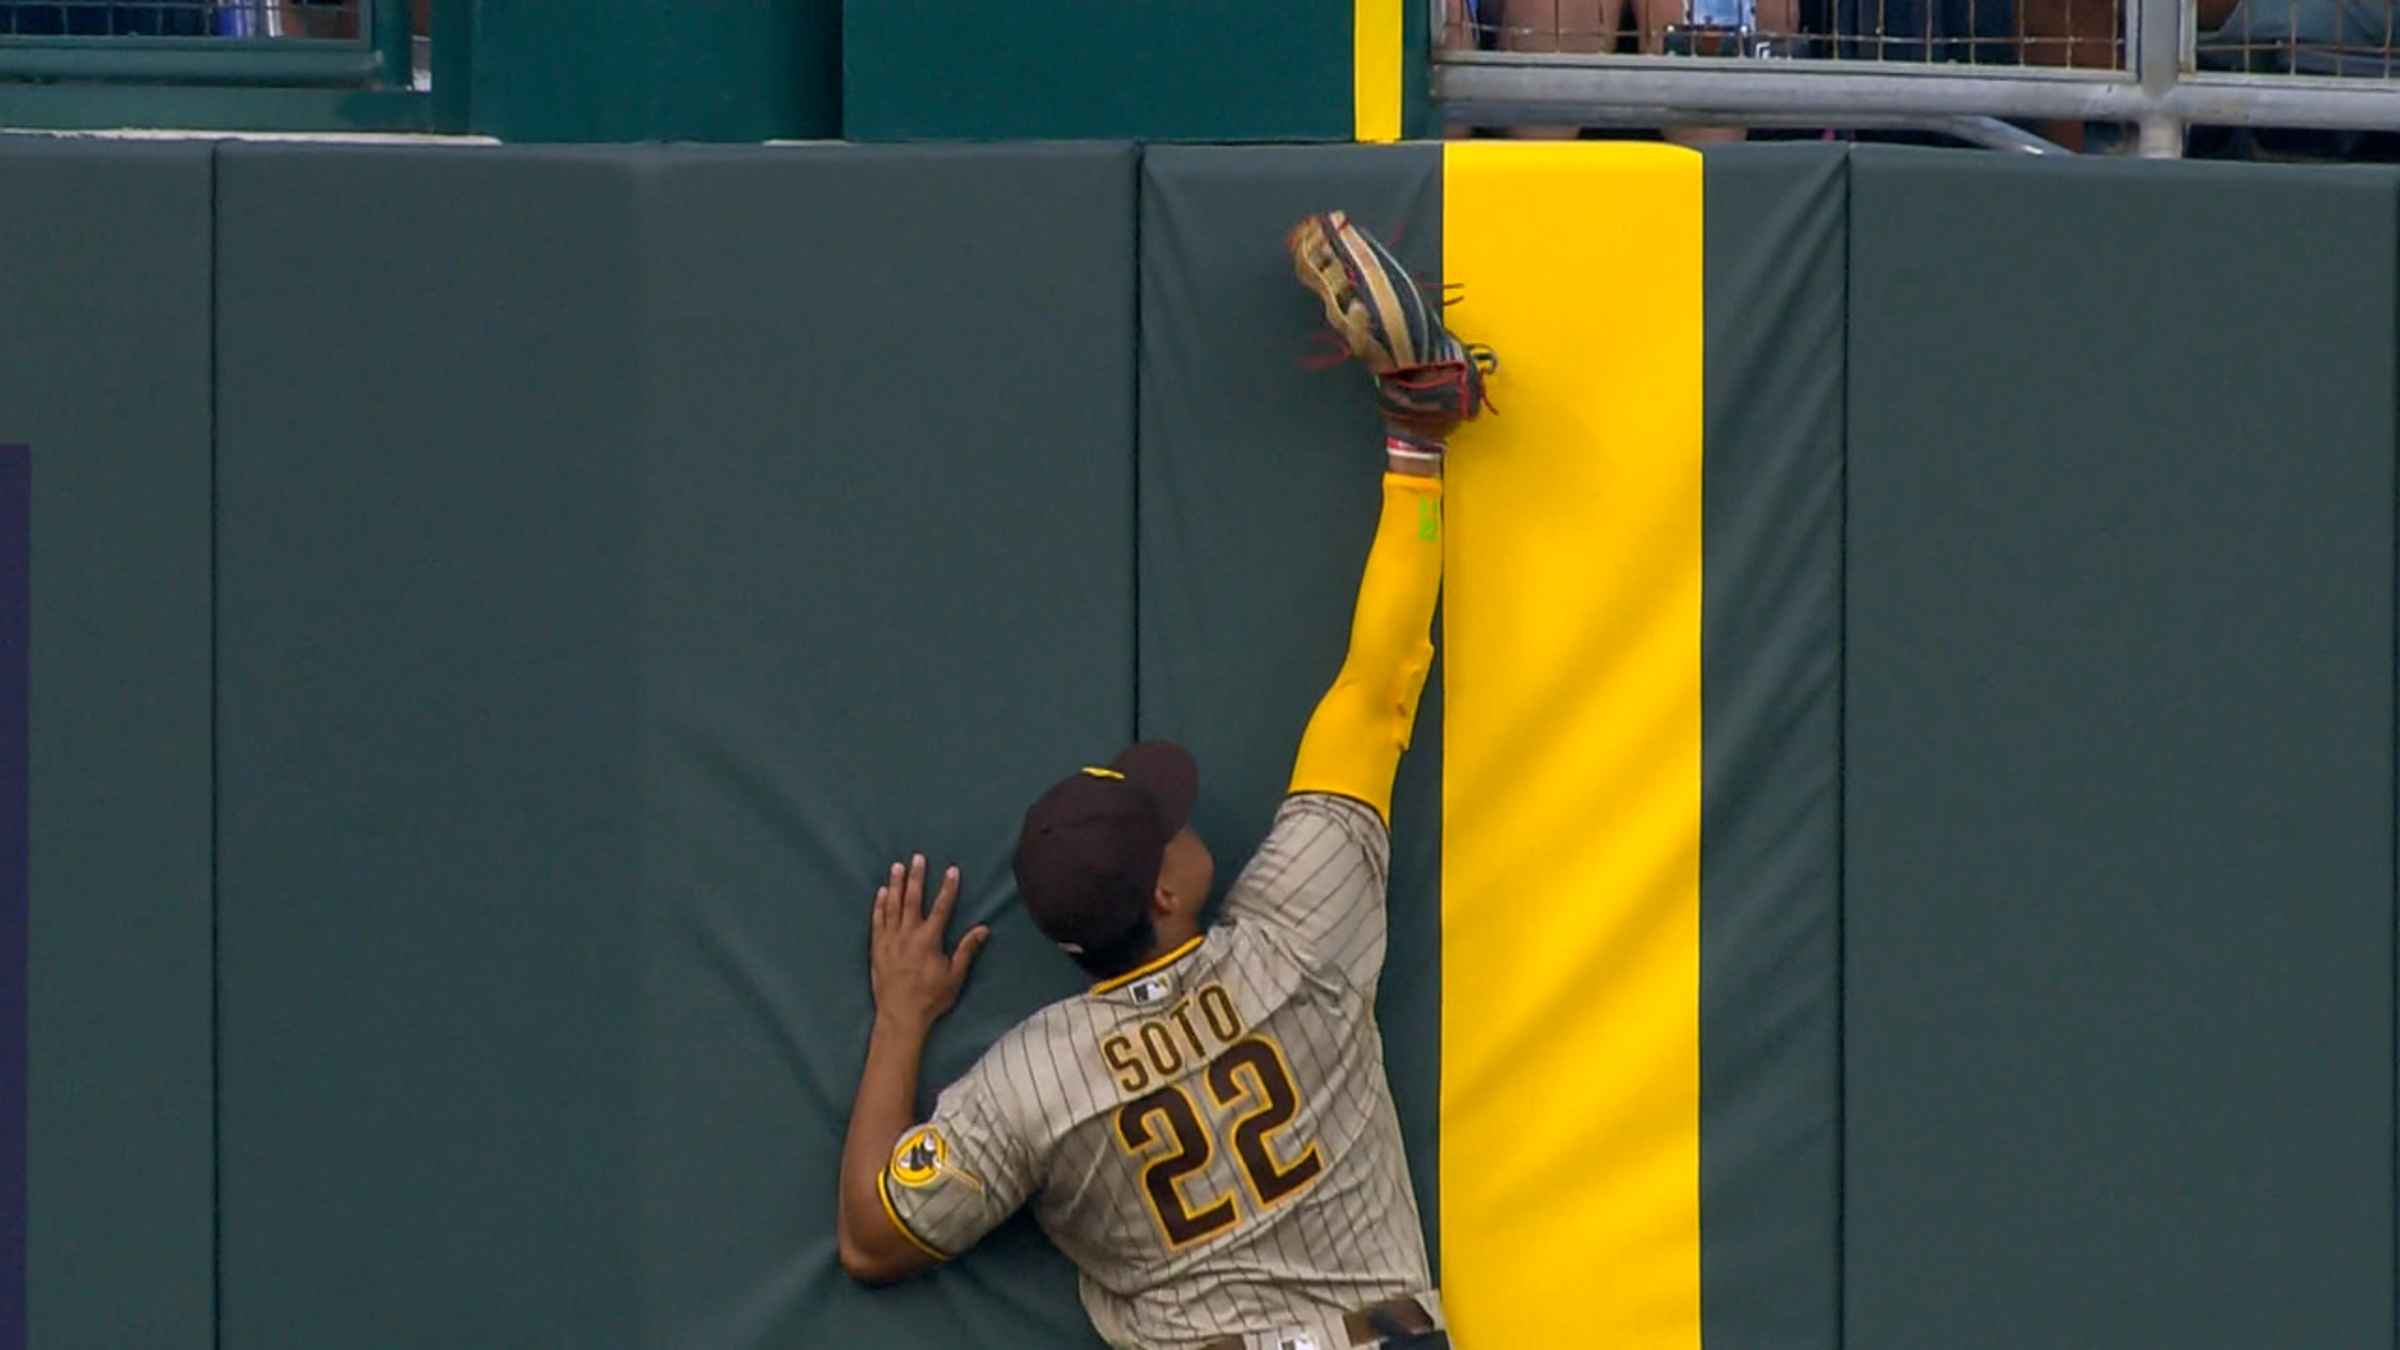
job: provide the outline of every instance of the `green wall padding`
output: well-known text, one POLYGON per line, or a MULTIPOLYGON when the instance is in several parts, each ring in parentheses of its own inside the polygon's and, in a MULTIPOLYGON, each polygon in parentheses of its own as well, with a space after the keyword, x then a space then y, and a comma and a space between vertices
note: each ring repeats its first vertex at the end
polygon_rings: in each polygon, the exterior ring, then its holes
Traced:
POLYGON ((2395 183, 2390 172, 2076 162, 1860 150, 1852 160, 1845 771, 1846 1343, 1855 1350, 1907 1347, 2391 1345, 2393 1332, 2393 591, 2395 183))
POLYGON ((210 516, 210 151, 205 147, 0 138, 0 258, 0 441, 32 447, 28 1189, 28 1329, 33 1347, 209 1347, 212 1333, 211 904, 210 516))
POLYGON ((646 1301, 639 1261, 643 954, 637 943, 653 810, 644 798, 643 495, 651 465, 641 233, 627 154, 237 145, 220 158, 219 447, 223 1341, 226 1347, 639 1345, 646 1301))
POLYGON ((1092 146, 1030 151, 228 152, 221 191, 226 228, 224 442, 225 893, 227 1344, 423 1344, 1055 1346, 1089 1339, 1065 1263, 1022 1222, 959 1268, 887 1294, 853 1288, 834 1259, 833 1174, 869 1020, 864 913, 881 862, 915 848, 966 869, 965 916, 998 929, 967 997, 928 1053, 926 1098, 1014 1020, 1078 982, 1011 904, 1007 862, 1020 811, 1040 786, 1132 735, 1133 151, 1092 146), (280 350, 346 353, 341 369, 295 391, 274 364, 280 350), (397 275, 356 266, 360 253, 406 255, 397 275))
POLYGON ((1710 149, 1704 175, 1703 817, 1700 834, 1701 1282, 1703 1337, 1711 1345, 1829 1350, 1839 1346, 1840 605, 1847 159, 1840 147, 1753 146, 1710 149))
POLYGON ((1094 1343, 1064 1261, 1022 1215, 954 1267, 888 1292, 855 1288, 836 1265, 833 1185, 871 1017, 865 958, 867 905, 884 866, 914 850, 963 869, 957 930, 988 921, 995 930, 959 1009, 941 1023, 924 1065, 923 1105, 1017 1019, 1084 984, 1016 904, 1009 860, 1024 807, 1057 777, 1116 752, 1134 733, 1132 531, 1134 151, 1099 147, 690 152, 657 160, 646 198, 652 235, 647 366, 655 447, 644 488, 642 775, 645 802, 640 1249, 648 1345, 1063 1348, 1094 1343))
POLYGON ((956 0, 847 0, 843 15, 843 135, 859 140, 1137 138, 1152 140, 1349 140, 1353 129, 1353 10, 1347 0, 1269 6, 1233 0, 1186 0, 1174 5, 1130 5, 1118 0, 1069 0, 1038 6, 971 4, 956 0))
MULTIPOLYGON (((916 848, 966 869, 962 918, 998 934, 926 1062, 927 1099, 1023 1013, 1082 984, 1015 905, 1007 852, 1029 795, 1139 733, 1183 737, 1202 760, 1201 825, 1229 878, 1265 827, 1306 714, 1337 664, 1375 505, 1376 424, 1358 371, 1304 369, 1319 322, 1280 245, 1300 212, 1345 206, 1439 279, 1438 147, 404 148, 0 141, 0 395, 0 442, 33 446, 31 1303, 34 1346, 1091 1346, 1069 1269, 1023 1219, 953 1268, 887 1293, 853 1288, 833 1255, 832 1174, 868 1023, 862 911, 882 863, 916 848)), ((1708 165, 1702 1051, 1703 1302, 1709 1340, 1780 1347, 2383 1346, 2394 1334, 2394 384, 2400 179, 2388 170, 2025 163, 1993 156, 1805 147, 1711 150, 1708 165)), ((1400 777, 1383 1032, 1431 1243, 1438 1228, 1440 674, 1400 777)))
MULTIPOLYGON (((1144 154, 1141 239, 1140 708, 1142 734, 1183 740, 1201 765, 1201 803, 1194 819, 1228 884, 1256 847, 1285 791, 1303 726, 1343 660, 1357 587, 1380 505, 1381 437, 1369 381, 1356 365, 1313 371, 1302 365, 1324 327, 1321 306, 1294 281, 1283 234, 1307 212, 1342 208, 1389 240, 1413 270, 1438 278, 1442 256, 1439 148, 1413 147, 1153 148, 1144 154)), ((1376 1009, 1429 1249, 1438 1266, 1437 1112, 1440 1081, 1440 828, 1441 668, 1437 657, 1395 791, 1387 963, 1376 1009)))

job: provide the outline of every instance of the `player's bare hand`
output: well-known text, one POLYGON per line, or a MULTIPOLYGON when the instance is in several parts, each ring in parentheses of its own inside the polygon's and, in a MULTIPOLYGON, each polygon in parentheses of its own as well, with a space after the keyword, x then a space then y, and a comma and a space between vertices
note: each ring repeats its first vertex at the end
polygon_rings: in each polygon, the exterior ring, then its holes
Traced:
POLYGON ((979 925, 968 932, 953 951, 944 952, 944 939, 960 887, 957 867, 946 868, 930 909, 924 904, 925 859, 920 853, 904 864, 893 863, 885 883, 876 892, 871 923, 871 981, 878 1017, 912 1030, 922 1030, 954 1006, 972 963, 991 933, 987 926, 979 925))

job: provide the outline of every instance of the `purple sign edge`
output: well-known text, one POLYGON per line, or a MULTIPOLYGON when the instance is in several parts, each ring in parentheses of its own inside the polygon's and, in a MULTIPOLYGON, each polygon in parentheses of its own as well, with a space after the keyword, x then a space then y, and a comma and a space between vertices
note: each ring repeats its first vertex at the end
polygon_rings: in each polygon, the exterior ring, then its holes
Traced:
POLYGON ((27 1311, 27 1202, 28 922, 29 916, 30 448, 22 445, 0 445, 0 1350, 26 1350, 29 1334, 27 1311))

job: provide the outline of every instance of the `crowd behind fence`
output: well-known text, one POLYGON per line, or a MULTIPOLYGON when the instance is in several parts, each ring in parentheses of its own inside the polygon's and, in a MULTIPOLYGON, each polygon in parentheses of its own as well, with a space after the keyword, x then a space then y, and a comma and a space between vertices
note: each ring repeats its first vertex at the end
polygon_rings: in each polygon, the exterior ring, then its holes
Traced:
POLYGON ((0 0, 0 35, 22 37, 91 37, 268 39, 273 38, 349 39, 361 36, 364 0, 38 0, 0 0))
MULTIPOLYGON (((1438 43, 1445 51, 1706 56, 1823 61, 2113 70, 2128 71, 2127 11, 2121 0, 1447 0, 1438 43)), ((2191 0, 2181 11, 2191 70, 2393 79, 2396 0, 2191 0)))
POLYGON ((1486 126, 1670 126, 1680 123, 1930 129, 1989 144, 2031 149, 2081 148, 2086 124, 2123 125, 2144 154, 2176 155, 2192 125, 2400 130, 2400 88, 2394 88, 2394 0, 1437 0, 1435 88, 1451 123, 1486 126))
POLYGON ((430 0, 0 0, 0 93, 12 86, 66 86, 74 89, 300 87, 331 89, 426 90, 430 0))

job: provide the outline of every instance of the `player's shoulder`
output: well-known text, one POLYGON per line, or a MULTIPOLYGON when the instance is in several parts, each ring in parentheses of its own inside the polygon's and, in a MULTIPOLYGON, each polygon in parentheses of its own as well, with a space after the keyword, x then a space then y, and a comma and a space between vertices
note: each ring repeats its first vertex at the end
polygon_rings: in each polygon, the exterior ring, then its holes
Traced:
POLYGON ((1286 796, 1278 809, 1275 822, 1278 827, 1289 821, 1320 823, 1347 832, 1363 845, 1388 845, 1389 829, 1382 816, 1370 805, 1354 797, 1328 792, 1303 791, 1286 796))
MULTIPOLYGON (((1391 850, 1388 829, 1374 808, 1353 798, 1323 792, 1289 794, 1280 806, 1265 838, 1235 881, 1234 889, 1241 900, 1254 902, 1278 892, 1324 883, 1326 865, 1352 859, 1361 865, 1366 883, 1379 886, 1385 879, 1391 850)), ((1353 873, 1348 880, 1362 879, 1353 873)))
POLYGON ((1232 981, 1249 995, 1273 1003, 1280 1002, 1293 988, 1313 982, 1313 961, 1287 928, 1241 911, 1227 910, 1208 931, 1212 962, 1198 974, 1201 982, 1232 981))
POLYGON ((971 1104, 989 1126, 1003 1128, 1032 1144, 1054 1135, 1061 1122, 1054 1118, 1062 1100, 1062 1083, 1070 1074, 1083 1022, 1074 1016, 1072 996, 1035 1009, 992 1040, 970 1068, 945 1093, 946 1098, 955 1094, 962 1109, 971 1104))
POLYGON ((1032 1011, 1000 1035, 985 1056, 988 1061, 1008 1055, 1025 1056, 1046 1054, 1063 1042, 1074 1039, 1088 1026, 1088 1017, 1078 1011, 1085 998, 1079 992, 1056 999, 1032 1011))

